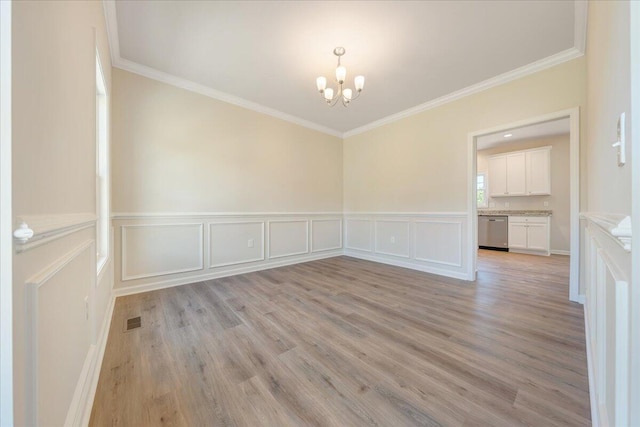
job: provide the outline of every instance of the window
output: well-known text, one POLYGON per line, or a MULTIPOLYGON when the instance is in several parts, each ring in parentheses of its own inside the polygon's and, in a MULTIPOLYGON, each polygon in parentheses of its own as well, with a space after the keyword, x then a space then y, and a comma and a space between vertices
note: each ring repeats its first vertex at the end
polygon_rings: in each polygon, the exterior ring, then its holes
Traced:
POLYGON ((484 208, 488 207, 488 201, 487 184, 486 173, 477 173, 477 208, 484 208))
POLYGON ((96 52, 96 198, 97 226, 96 233, 97 265, 98 274, 106 262, 109 255, 109 221, 110 213, 109 180, 109 161, 108 156, 109 152, 108 141, 108 102, 105 81, 99 57, 96 52))

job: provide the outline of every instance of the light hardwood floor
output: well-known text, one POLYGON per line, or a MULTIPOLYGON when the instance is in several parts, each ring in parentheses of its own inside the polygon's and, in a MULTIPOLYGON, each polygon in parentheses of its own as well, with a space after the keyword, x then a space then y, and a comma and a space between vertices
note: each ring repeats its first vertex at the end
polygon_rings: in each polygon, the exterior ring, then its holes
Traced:
POLYGON ((223 426, 442 426, 590 425, 590 414, 582 305, 568 302, 568 257, 557 256, 545 257, 481 251, 476 284, 346 257, 340 257, 119 298, 118 297, 91 419, 91 425, 145 426, 150 425, 223 426), (141 315, 143 328, 123 332, 126 319, 141 315))

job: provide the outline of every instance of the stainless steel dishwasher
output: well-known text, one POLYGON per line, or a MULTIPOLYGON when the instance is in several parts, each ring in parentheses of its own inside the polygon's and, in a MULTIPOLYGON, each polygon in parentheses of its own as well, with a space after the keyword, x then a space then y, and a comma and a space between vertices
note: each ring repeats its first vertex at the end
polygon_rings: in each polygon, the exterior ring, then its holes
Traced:
POLYGON ((480 249, 490 249, 495 250, 508 251, 508 216, 500 216, 478 215, 478 244, 480 249))

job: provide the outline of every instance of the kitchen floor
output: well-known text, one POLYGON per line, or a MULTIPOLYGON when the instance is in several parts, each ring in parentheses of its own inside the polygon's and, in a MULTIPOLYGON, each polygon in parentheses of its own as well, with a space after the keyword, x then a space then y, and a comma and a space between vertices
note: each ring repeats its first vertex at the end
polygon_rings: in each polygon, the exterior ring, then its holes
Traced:
POLYGON ((530 293, 538 295, 542 292, 546 295, 551 291, 556 299, 569 301, 570 256, 561 255, 542 256, 490 250, 478 249, 477 278, 478 284, 484 286, 501 286, 510 281, 514 281, 518 292, 530 293))

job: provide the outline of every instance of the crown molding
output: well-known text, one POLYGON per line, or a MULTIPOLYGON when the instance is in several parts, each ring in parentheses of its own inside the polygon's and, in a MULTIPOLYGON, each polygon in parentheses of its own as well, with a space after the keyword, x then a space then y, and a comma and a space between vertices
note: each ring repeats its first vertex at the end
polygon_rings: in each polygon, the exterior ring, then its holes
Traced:
POLYGON ((313 122, 212 88, 120 57, 116 4, 116 0, 104 0, 103 2, 112 63, 113 67, 127 71, 231 104, 267 115, 320 132, 333 136, 344 139, 420 113, 491 88, 526 76, 577 58, 584 55, 586 43, 587 13, 588 5, 586 0, 575 0, 574 23, 574 47, 470 86, 400 112, 390 115, 349 131, 343 132, 313 122))
POLYGON ((574 5, 574 47, 582 53, 584 54, 586 50, 587 26, 588 8, 588 4, 587 0, 575 0, 574 5))
POLYGON ((126 59, 119 58, 113 62, 114 67, 158 81, 193 92, 221 101, 267 115, 313 130, 337 137, 342 139, 343 135, 342 132, 309 121, 251 101, 223 92, 213 89, 207 86, 142 65, 126 59))
POLYGON ((120 59, 119 38, 118 31, 116 5, 115 0, 103 0, 103 5, 107 35, 112 65, 118 60, 120 59))
POLYGON ((585 54, 574 47, 521 67, 451 93, 392 115, 383 118, 344 133, 342 138, 347 138, 420 113, 486 90, 509 82, 543 70, 577 58, 585 54))

